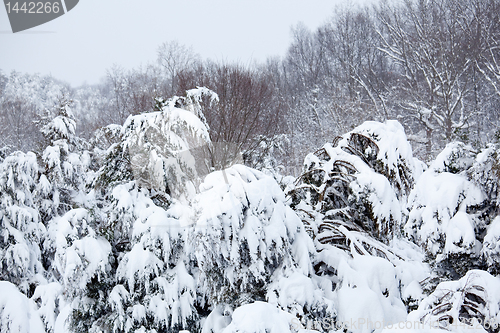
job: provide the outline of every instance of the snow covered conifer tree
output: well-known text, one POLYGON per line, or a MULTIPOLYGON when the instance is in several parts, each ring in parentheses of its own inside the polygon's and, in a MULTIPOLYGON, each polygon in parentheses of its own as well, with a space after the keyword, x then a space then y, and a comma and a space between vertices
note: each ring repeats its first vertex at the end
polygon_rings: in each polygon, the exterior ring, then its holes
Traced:
POLYGON ((57 108, 57 112, 56 116, 42 127, 41 131, 45 138, 52 144, 59 140, 65 140, 69 143, 73 143, 75 134, 76 124, 75 120, 70 108, 72 101, 68 100, 64 97, 62 97, 57 108))
MULTIPOLYGON (((120 135, 112 135, 117 141, 108 148, 102 161, 102 166, 95 176, 96 199, 104 202, 104 223, 98 232, 106 237, 111 246, 111 270, 107 273, 112 279, 102 280, 109 285, 104 286, 98 294, 91 295, 87 293, 73 313, 72 319, 73 327, 78 330, 125 332, 136 330, 176 332, 181 329, 197 330, 199 325, 195 303, 197 295, 192 262, 187 256, 188 251, 185 247, 188 237, 185 232, 194 221, 189 203, 193 200, 198 182, 193 158, 189 149, 210 143, 207 128, 200 117, 201 110, 190 104, 197 101, 174 98, 169 101, 157 104, 163 109, 129 117, 120 129, 120 135), (78 326, 81 321, 87 322, 86 326, 78 326)), ((116 133, 115 126, 111 132, 116 133)))
POLYGON ((30 297, 38 283, 45 280, 41 254, 41 246, 46 230, 34 205, 36 198, 36 184, 39 179, 39 172, 35 154, 29 153, 15 152, 7 157, 0 165, 0 274, 1 280, 13 282, 23 292, 30 297))
POLYGON ((498 149, 494 144, 479 152, 459 142, 454 142, 449 144, 436 158, 428 169, 417 182, 408 200, 409 218, 405 228, 408 235, 416 244, 423 246, 432 262, 436 264, 443 276, 461 277, 472 268, 488 269, 493 272, 498 271, 498 250, 494 243, 498 236, 498 231, 494 219, 499 213, 498 197, 500 176, 498 162, 498 149))
POLYGON ((209 174, 201 186, 201 192, 196 198, 195 207, 199 215, 196 226, 188 244, 199 270, 198 285, 200 296, 199 307, 212 310, 211 318, 204 330, 211 330, 210 322, 228 319, 228 313, 240 306, 257 301, 267 301, 275 306, 291 313, 304 323, 312 318, 332 320, 337 316, 332 301, 326 298, 314 277, 310 257, 314 252, 313 243, 297 215, 285 202, 285 195, 273 178, 259 171, 240 165, 235 165, 227 169, 209 174))
MULTIPOLYGON (((401 125, 395 121, 387 121, 383 123, 366 122, 352 131, 326 144, 319 150, 307 156, 304 163, 304 171, 288 194, 292 200, 291 205, 301 218, 314 241, 316 253, 313 257, 314 272, 322 279, 332 284, 336 299, 337 321, 342 322, 355 318, 396 322, 406 317, 406 307, 411 301, 405 290, 418 302, 421 298, 417 293, 411 293, 413 279, 422 280, 427 277, 428 267, 413 258, 422 256, 418 248, 402 238, 401 229, 405 220, 404 205, 416 179, 418 179, 424 167, 423 163, 413 157, 411 148, 401 125), (352 306, 352 299, 371 299, 368 312, 362 307, 352 306)), ((366 329, 350 327, 353 332, 364 332, 366 329)))
POLYGON ((500 235, 500 144, 496 144, 491 144, 485 149, 478 154, 471 168, 467 172, 468 176, 472 182, 481 187, 485 196, 485 200, 478 206, 472 209, 482 222, 478 231, 487 230, 483 240, 482 254, 484 255, 489 272, 493 274, 500 274, 500 246, 499 248, 500 235))
POLYGON ((168 101, 159 104, 163 109, 159 111, 130 116, 122 127, 122 141, 111 146, 108 150, 104 163, 104 167, 100 170, 97 182, 98 185, 117 183, 134 179, 139 186, 155 192, 163 192, 175 197, 186 199, 195 193, 196 173, 195 162, 191 154, 187 153, 191 149, 209 144, 210 140, 207 126, 202 113, 197 95, 207 94, 211 91, 203 87, 188 92, 188 98, 175 97, 168 101), (123 166, 117 174, 114 168, 108 168, 118 160, 122 161, 118 164, 123 166))
POLYGON ((45 138, 45 145, 42 149, 41 158, 42 164, 44 168, 40 183, 44 185, 41 212, 45 219, 49 219, 58 214, 63 214, 72 208, 72 197, 74 193, 80 191, 86 182, 86 174, 90 160, 90 154, 86 151, 84 142, 75 135, 76 122, 70 108, 72 101, 71 101, 62 96, 56 109, 56 116, 49 120, 45 119, 42 123, 44 123, 40 130, 45 138))
POLYGON ((297 187, 288 192, 292 199, 292 206, 299 212, 312 236, 321 243, 329 243, 345 249, 349 247, 350 242, 343 228, 353 231, 364 231, 379 240, 386 242, 399 233, 400 224, 402 220, 402 206, 415 180, 421 172, 422 167, 421 162, 413 158, 411 149, 401 125, 395 121, 388 121, 383 124, 375 122, 367 122, 341 137, 337 137, 332 144, 328 143, 316 152, 307 156, 304 163, 304 173, 300 176, 297 187))
POLYGON ((208 302, 241 304, 253 300, 265 300, 266 286, 275 272, 297 269, 307 275, 310 269, 309 253, 312 249, 312 244, 299 220, 293 211, 283 203, 285 198, 278 185, 268 176, 240 165, 236 165, 228 169, 210 174, 202 185, 203 192, 196 198, 201 215, 197 223, 195 248, 197 248, 196 256, 208 302))
MULTIPOLYGON (((112 125, 101 131, 99 137, 112 137, 113 142, 105 152, 98 152, 102 157, 101 167, 97 172, 94 182, 98 194, 106 200, 110 200, 111 204, 108 211, 106 231, 114 244, 130 241, 133 223, 137 217, 129 210, 122 209, 119 197, 115 196, 117 185, 126 186, 127 191, 140 191, 144 189, 156 205, 167 209, 172 202, 173 198, 189 201, 196 192, 196 186, 199 182, 197 178, 195 161, 190 153, 191 148, 207 145, 210 141, 207 128, 202 120, 195 114, 203 114, 196 98, 187 99, 178 97, 174 97, 168 101, 159 100, 157 105, 161 110, 128 117, 123 126, 112 125)), ((205 88, 200 88, 199 95, 209 90, 205 88)), ((194 90, 191 95, 196 95, 194 90)))

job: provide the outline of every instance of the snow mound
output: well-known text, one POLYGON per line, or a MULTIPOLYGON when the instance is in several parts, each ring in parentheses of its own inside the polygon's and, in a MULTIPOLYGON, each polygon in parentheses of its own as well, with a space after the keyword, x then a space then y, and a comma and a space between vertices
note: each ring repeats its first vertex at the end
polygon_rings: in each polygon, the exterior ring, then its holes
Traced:
POLYGON ((379 323, 381 329, 381 323, 396 322, 406 319, 406 309, 401 299, 399 287, 399 280, 397 272, 394 266, 388 261, 384 259, 370 256, 361 256, 357 255, 350 261, 342 261, 338 268, 340 284, 337 290, 337 297, 338 319, 340 323, 352 323, 354 320, 359 322, 357 326, 348 327, 351 332, 371 332, 374 327, 370 327, 369 323, 379 323), (353 300, 364 300, 361 302, 353 302, 353 300))
POLYGON ((265 302, 255 302, 251 304, 244 305, 234 310, 232 317, 232 321, 221 333, 294 333, 299 332, 303 333, 310 332, 318 332, 316 331, 308 331, 301 329, 301 325, 297 318, 292 315, 281 310, 265 302))
POLYGON ((36 311, 37 308, 35 303, 20 292, 14 284, 4 281, 0 281, 0 331, 3 332, 30 333, 44 333, 45 329, 42 321, 36 311))

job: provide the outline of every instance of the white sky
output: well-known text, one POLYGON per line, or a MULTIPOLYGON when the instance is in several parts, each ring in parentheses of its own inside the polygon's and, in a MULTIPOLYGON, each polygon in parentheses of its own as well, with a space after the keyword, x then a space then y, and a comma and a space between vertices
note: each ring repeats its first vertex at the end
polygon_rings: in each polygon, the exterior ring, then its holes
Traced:
POLYGON ((309 29, 314 29, 331 17, 334 7, 339 4, 346 5, 363 0, 203 0, 80 0, 77 6, 66 14, 52 21, 24 32, 12 34, 4 5, 0 7, 0 69, 7 73, 13 70, 32 73, 50 74, 75 86, 86 82, 90 84, 97 83, 114 63, 128 69, 155 61, 157 46, 166 41, 176 40, 182 44, 190 46, 205 59, 236 61, 248 64, 257 61, 263 61, 269 56, 284 56, 291 39, 290 28, 302 21, 309 29))

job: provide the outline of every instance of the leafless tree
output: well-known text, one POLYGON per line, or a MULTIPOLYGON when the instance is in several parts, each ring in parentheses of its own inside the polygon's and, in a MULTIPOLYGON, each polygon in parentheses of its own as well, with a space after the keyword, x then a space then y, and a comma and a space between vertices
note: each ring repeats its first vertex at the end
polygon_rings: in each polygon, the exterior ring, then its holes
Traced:
POLYGON ((34 143, 38 142, 39 134, 33 122, 33 121, 37 116, 36 109, 33 105, 26 101, 21 99, 17 99, 13 100, 7 99, 0 104, 0 136, 2 139, 1 146, 9 146, 10 150, 18 150, 25 151, 34 148, 34 143))
POLYGON ((129 115, 136 114, 153 110, 155 97, 164 97, 167 92, 159 74, 159 67, 151 65, 144 67, 127 71, 116 65, 108 70, 103 93, 108 95, 109 105, 103 116, 105 119, 104 124, 115 123, 121 124, 129 115))
POLYGON ((165 42, 158 47, 158 62, 162 67, 164 69, 170 80, 170 95, 174 95, 176 88, 176 78, 179 72, 196 64, 199 60, 199 55, 195 53, 191 47, 187 47, 175 41, 165 42))
POLYGON ((478 69, 483 75, 487 82, 490 83, 496 94, 500 96, 500 6, 500 1, 494 0, 488 1, 474 0, 464 1, 464 8, 473 19, 472 24, 466 27, 470 34, 476 36, 477 42, 476 46, 481 53, 479 58, 475 62, 478 69))
POLYGON ((185 90, 198 86, 205 86, 218 94, 220 101, 216 104, 206 103, 204 109, 206 119, 210 129, 211 142, 231 144, 233 148, 243 152, 249 157, 256 154, 262 141, 270 138, 283 131, 284 104, 273 84, 274 79, 271 73, 251 68, 247 68, 237 64, 221 64, 213 62, 206 62, 190 69, 179 72, 177 79, 179 86, 178 90, 185 90))
POLYGON ((379 17, 386 29, 386 34, 381 34, 382 44, 380 48, 395 63, 399 66, 399 74, 400 106, 425 129, 427 154, 431 156, 434 138, 438 135, 438 139, 449 143, 458 129, 468 129, 474 110, 467 103, 472 90, 470 71, 474 64, 477 49, 472 45, 474 42, 463 28, 465 21, 472 19, 463 16, 459 2, 455 0, 443 0, 417 1, 405 0, 403 6, 384 4, 380 6, 379 17))

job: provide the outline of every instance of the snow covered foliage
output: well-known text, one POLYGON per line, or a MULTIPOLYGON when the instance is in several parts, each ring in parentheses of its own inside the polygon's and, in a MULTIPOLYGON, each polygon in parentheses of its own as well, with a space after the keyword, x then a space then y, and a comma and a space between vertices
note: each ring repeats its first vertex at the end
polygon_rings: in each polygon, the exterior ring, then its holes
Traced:
POLYGON ((317 282, 310 279, 312 268, 310 256, 314 251, 314 247, 299 218, 284 202, 285 196, 273 178, 255 170, 240 165, 236 165, 228 169, 210 174, 202 185, 196 203, 201 214, 197 221, 195 236, 196 257, 200 270, 199 279, 206 298, 206 302, 218 304, 224 303, 236 306, 254 301, 266 300, 304 319, 312 315, 324 317, 336 315, 332 303, 325 298, 317 282))
POLYGON ((440 283, 434 292, 422 301, 418 309, 410 313, 407 320, 423 324, 422 327, 433 328, 440 328, 452 331, 465 331, 473 329, 478 331, 487 332, 500 332, 498 320, 500 316, 500 279, 480 270, 471 270, 463 277, 457 281, 449 281, 440 283))
POLYGON ((479 152, 476 157, 472 166, 467 171, 467 175, 470 180, 482 189, 485 199, 482 204, 478 209, 484 217, 485 220, 490 221, 500 214, 500 143, 487 145, 488 147, 479 152))
POLYGON ((163 105, 163 110, 129 117, 106 153, 103 166, 96 175, 98 192, 93 190, 80 200, 86 208, 67 212, 62 218, 54 221, 53 235, 56 229, 66 230, 66 239, 72 239, 71 226, 80 226, 75 230, 87 230, 79 237, 83 242, 52 241, 60 244, 56 254, 64 281, 72 279, 73 290, 65 287, 66 296, 74 292, 69 328, 76 331, 98 331, 127 332, 135 330, 152 330, 177 331, 183 328, 198 332, 203 314, 214 310, 216 305, 234 307, 250 302, 269 299, 277 308, 294 309, 304 317, 320 310, 323 316, 334 314, 333 303, 325 298, 317 282, 310 280, 311 267, 310 256, 315 250, 299 218, 284 202, 285 196, 273 178, 241 165, 210 174, 196 192, 198 183, 196 164, 189 160, 192 147, 210 144, 206 125, 192 113, 197 110, 170 102, 163 105), (298 281, 307 283, 315 294, 307 298, 300 292, 286 294, 289 286, 298 281), (100 249, 100 255, 87 256, 86 243, 100 249), (120 169, 114 152, 128 173, 119 175, 120 169), (114 171, 112 181, 104 183, 108 171, 114 171), (67 267, 68 255, 72 256, 71 267, 67 267), (291 281, 285 284, 278 282, 287 278, 291 281), (80 272, 77 279, 73 272, 80 272))
POLYGON ((29 153, 16 152, 8 156, 0 165, 0 274, 1 280, 12 282, 26 294, 31 295, 37 282, 43 280, 42 245, 46 229, 40 218, 39 213, 35 207, 38 193, 41 189, 38 183, 39 172, 35 154, 29 153))
POLYGON ((197 292, 190 249, 185 248, 190 237, 186 233, 194 221, 194 210, 189 204, 196 194, 195 185, 199 184, 193 159, 188 149, 208 144, 209 140, 207 128, 194 112, 202 113, 194 107, 188 110, 175 107, 175 98, 162 106, 162 110, 129 117, 123 126, 113 125, 101 130, 94 143, 94 152, 98 155, 106 148, 103 158, 97 157, 102 164, 93 183, 97 191, 91 191, 85 201, 96 219, 97 233, 88 240, 103 248, 98 271, 93 270, 88 274, 86 292, 80 297, 71 317, 71 328, 77 331, 98 331, 127 332, 138 329, 143 330, 177 331, 183 328, 195 330, 199 327, 199 316, 195 308, 197 292))
POLYGON ((90 141, 91 146, 99 150, 102 154, 102 151, 106 151, 112 144, 118 143, 121 139, 121 135, 122 125, 112 124, 100 128, 95 131, 94 135, 90 141))
MULTIPOLYGON (((289 192, 293 207, 301 217, 309 232, 314 239, 317 253, 313 257, 314 270, 325 285, 330 285, 331 295, 338 313, 334 323, 338 326, 355 318, 363 318, 371 322, 392 322, 406 319, 406 308, 414 308, 423 297, 419 282, 429 275, 429 269, 422 261, 424 257, 420 250, 406 241, 395 238, 401 235, 400 228, 405 216, 404 205, 415 180, 422 173, 422 163, 413 158, 410 147, 402 128, 397 122, 389 121, 385 123, 367 122, 342 137, 336 138, 333 145, 328 143, 315 153, 307 155, 304 167, 304 173, 299 179, 296 187, 289 192), (366 305, 354 304, 352 299, 366 299, 366 305)), ((366 327, 351 327, 348 331, 369 332, 370 328, 366 327)))
POLYGON ((408 201, 409 217, 405 227, 406 232, 412 241, 426 249, 429 258, 435 261, 444 274, 451 274, 452 278, 462 277, 470 268, 483 268, 487 267, 492 271, 498 270, 498 262, 496 258, 498 251, 492 242, 498 233, 492 219, 499 214, 498 195, 498 186, 500 179, 498 170, 498 158, 494 145, 479 153, 461 143, 450 143, 417 181, 408 201))
POLYGON ((133 185, 118 185, 113 192, 120 197, 120 208, 131 212, 133 218, 131 229, 130 244, 126 244, 128 251, 124 251, 117 259, 115 284, 110 292, 108 301, 112 311, 109 317, 108 329, 117 332, 127 332, 133 328, 137 329, 143 326, 147 329, 160 328, 167 331, 182 329, 195 329, 197 316, 194 308, 196 296, 195 281, 190 272, 192 268, 185 247, 187 240, 187 223, 191 222, 188 208, 187 217, 182 212, 187 208, 173 204, 168 211, 158 206, 148 197, 147 192, 143 190, 139 192, 133 185))
POLYGON ((59 140, 65 140, 72 143, 75 135, 76 122, 70 108, 70 101, 64 100, 60 102, 57 116, 51 120, 41 128, 41 131, 46 138, 52 143, 59 140))
POLYGON ((164 105, 162 110, 128 117, 121 131, 122 141, 112 145, 108 150, 104 165, 99 172, 98 185, 102 186, 134 179, 140 187, 168 194, 186 200, 196 193, 195 185, 197 185, 196 162, 188 150, 206 145, 210 142, 207 125, 197 116, 202 114, 200 109, 196 107, 198 99, 192 97, 186 101, 194 101, 183 109, 175 107, 178 98, 173 99, 164 105))
POLYGON ((295 269, 307 275, 310 269, 309 253, 313 251, 312 243, 300 221, 292 210, 284 204, 285 196, 273 179, 257 171, 238 165, 229 169, 209 174, 201 188, 202 192, 197 199, 201 214, 196 226, 203 226, 197 230, 197 259, 200 265, 202 281, 207 284, 206 290, 209 301, 223 302, 232 302, 237 298, 264 299, 266 286, 275 272, 295 269))
POLYGON ((292 206, 299 211, 314 238, 321 243, 335 244, 341 248, 349 247, 350 242, 346 237, 346 231, 363 231, 382 241, 386 242, 399 233, 399 228, 402 221, 402 207, 415 179, 420 175, 422 167, 421 163, 412 156, 411 149, 401 125, 393 120, 383 123, 367 122, 341 137, 336 138, 332 144, 328 143, 315 153, 307 156, 304 165, 304 173, 300 176, 297 187, 291 191, 292 206))
POLYGON ((118 260, 115 284, 109 294, 109 312, 104 326, 113 331, 120 332, 143 327, 148 330, 159 328, 169 331, 181 329, 198 330, 201 314, 198 309, 212 310, 215 305, 226 304, 231 307, 268 298, 268 286, 276 280, 276 286, 272 288, 275 304, 285 308, 289 305, 299 304, 300 311, 311 311, 316 306, 326 307, 320 294, 305 300, 302 292, 285 296, 279 294, 289 292, 286 284, 278 285, 278 281, 285 275, 301 276, 316 294, 321 292, 308 278, 311 267, 309 255, 313 250, 312 243, 299 219, 291 209, 284 204, 284 194, 272 178, 254 170, 241 166, 235 166, 229 169, 210 174, 200 188, 202 192, 194 197, 192 207, 176 200, 167 208, 157 206, 148 196, 148 192, 131 184, 116 186, 114 192, 120 203, 116 206, 117 210, 123 209, 131 212, 132 219, 130 247, 118 260))
POLYGON ((93 278, 100 278, 106 275, 108 268, 108 256, 110 255, 111 247, 105 238, 98 236, 92 226, 93 222, 90 214, 84 207, 71 210, 62 216, 54 219, 48 229, 48 236, 44 244, 46 249, 54 251, 54 261, 52 264, 53 273, 60 277, 60 281, 65 287, 65 293, 68 295, 74 295, 80 290, 85 288, 87 283, 93 278))
POLYGON ((500 274, 500 216, 497 216, 493 221, 487 228, 486 236, 484 238, 482 252, 485 258, 489 271, 496 275, 500 274))
MULTIPOLYGON (((226 154, 232 147, 211 142, 200 99, 205 95, 215 103, 218 97, 205 87, 188 91, 186 97, 157 101, 157 110, 129 117, 123 125, 109 125, 97 131, 90 144, 77 137, 69 101, 62 100, 55 113, 40 125, 45 141, 36 153, 15 152, 1 158, 0 162, 0 332, 156 332, 226 333, 233 332, 318 332, 337 331, 357 333, 380 331, 381 323, 432 322, 447 324, 472 320, 483 323, 499 316, 498 278, 476 268, 482 268, 496 275, 500 269, 500 239, 498 146, 492 145, 478 152, 462 144, 449 145, 428 168, 414 157, 401 125, 395 121, 367 122, 306 157, 303 172, 293 187, 289 177, 280 185, 276 180, 280 172, 270 160, 262 162, 271 170, 262 172, 240 164, 234 154, 226 154), (436 284, 434 269, 438 269, 438 281, 456 279, 436 284)), ((483 325, 481 331, 496 332, 483 325)))
POLYGON ((41 333, 45 332, 44 326, 39 316, 38 316, 35 303, 25 295, 19 291, 15 284, 4 281, 0 281, 0 332, 7 332, 30 333, 41 333))

